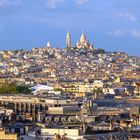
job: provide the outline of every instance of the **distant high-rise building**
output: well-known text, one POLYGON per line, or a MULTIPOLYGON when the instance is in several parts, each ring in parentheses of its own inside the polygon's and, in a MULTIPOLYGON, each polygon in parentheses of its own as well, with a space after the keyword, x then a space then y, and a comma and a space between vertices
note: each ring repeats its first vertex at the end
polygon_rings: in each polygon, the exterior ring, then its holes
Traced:
POLYGON ((71 41, 70 32, 67 32, 66 39, 66 48, 71 48, 71 41))

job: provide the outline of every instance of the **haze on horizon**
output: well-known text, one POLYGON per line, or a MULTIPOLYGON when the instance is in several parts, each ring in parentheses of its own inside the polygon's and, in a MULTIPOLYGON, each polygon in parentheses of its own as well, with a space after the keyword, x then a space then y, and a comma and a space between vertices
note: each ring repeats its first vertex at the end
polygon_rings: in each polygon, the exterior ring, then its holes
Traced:
POLYGON ((65 48, 65 38, 67 30, 69 30, 71 34, 72 42, 73 46, 79 38, 83 30, 86 35, 88 40, 93 43, 95 48, 102 48, 108 51, 122 51, 127 53, 131 55, 135 55, 140 56, 140 7, 140 0, 128 0, 130 1, 122 0, 59 0, 0 0, 0 50, 17 49, 30 49, 34 47, 41 47, 51 40, 53 47, 65 48))

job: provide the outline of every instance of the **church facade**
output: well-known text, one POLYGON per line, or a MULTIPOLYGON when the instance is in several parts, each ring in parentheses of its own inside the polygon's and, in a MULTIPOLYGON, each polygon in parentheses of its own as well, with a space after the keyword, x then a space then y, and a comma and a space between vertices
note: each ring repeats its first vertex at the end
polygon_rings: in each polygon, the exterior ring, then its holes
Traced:
MULTIPOLYGON (((77 49, 83 49, 94 50, 93 45, 93 44, 88 41, 87 40, 85 35, 84 32, 83 32, 81 36, 79 42, 78 40, 74 47, 77 49)), ((71 33, 67 32, 66 39, 66 48, 69 49, 71 48, 71 39, 70 34, 71 33)))

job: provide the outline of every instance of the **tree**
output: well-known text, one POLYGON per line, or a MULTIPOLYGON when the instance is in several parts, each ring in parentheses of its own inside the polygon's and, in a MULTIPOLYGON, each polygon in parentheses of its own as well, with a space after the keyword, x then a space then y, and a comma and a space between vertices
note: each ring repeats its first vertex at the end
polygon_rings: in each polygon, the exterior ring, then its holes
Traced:
POLYGON ((94 88, 93 93, 103 93, 102 89, 98 88, 96 89, 95 90, 94 88))
POLYGON ((18 87, 17 85, 17 89, 18 93, 22 93, 27 94, 31 93, 31 91, 28 86, 23 85, 19 85, 18 87))
POLYGON ((96 49, 98 50, 94 50, 94 54, 106 53, 105 52, 105 50, 103 49, 96 49))
POLYGON ((31 93, 31 91, 28 86, 22 85, 18 86, 17 84, 13 83, 7 83, 9 82, 5 83, 1 85, 0 86, 0 94, 15 94, 19 93, 20 95, 20 93, 27 94, 31 93))
POLYGON ((12 94, 10 93, 15 94, 17 93, 16 84, 12 83, 5 83, 1 85, 0 88, 0 93, 3 94, 12 94))

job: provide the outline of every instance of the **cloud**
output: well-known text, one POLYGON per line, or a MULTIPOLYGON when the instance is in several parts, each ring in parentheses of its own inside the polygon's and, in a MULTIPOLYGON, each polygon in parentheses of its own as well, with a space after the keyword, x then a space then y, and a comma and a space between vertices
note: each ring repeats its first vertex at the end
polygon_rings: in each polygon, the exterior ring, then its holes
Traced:
POLYGON ((131 13, 125 12, 121 12, 123 13, 119 13, 114 16, 117 17, 124 19, 125 20, 127 20, 132 21, 132 22, 137 20, 137 19, 136 15, 135 15, 131 13))
POLYGON ((23 4, 22 0, 0 0, 0 8, 3 8, 9 6, 18 6, 23 4))
POLYGON ((47 7, 49 7, 51 9, 55 9, 57 6, 58 5, 64 1, 65 0, 48 0, 47 3, 47 7))
POLYGON ((140 38, 140 31, 139 31, 135 29, 134 29, 130 31, 130 36, 134 37, 135 38, 140 38))
POLYGON ((108 32, 107 31, 107 35, 118 37, 119 37, 124 35, 124 31, 122 30, 114 30, 116 31, 108 32))
POLYGON ((125 37, 131 37, 135 38, 140 39, 140 31, 135 29, 132 29, 128 30, 116 30, 111 32, 107 32, 107 35, 117 37, 125 36, 123 37, 127 36, 125 37))
MULTIPOLYGON (((53 9, 54 9, 58 6, 64 2, 66 1, 64 0, 46 0, 46 4, 48 8, 53 9)), ((78 5, 82 5, 88 2, 90 0, 74 0, 74 2, 78 5)))
POLYGON ((76 0, 76 4, 78 5, 82 5, 88 2, 90 0, 76 0))

